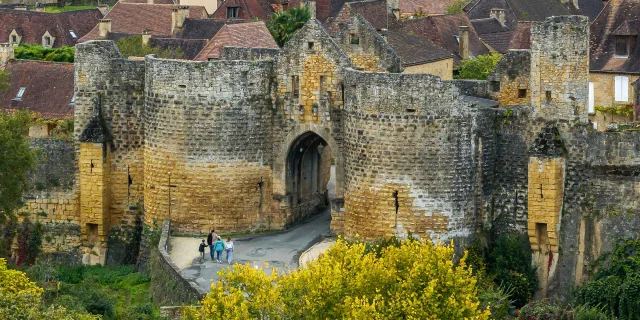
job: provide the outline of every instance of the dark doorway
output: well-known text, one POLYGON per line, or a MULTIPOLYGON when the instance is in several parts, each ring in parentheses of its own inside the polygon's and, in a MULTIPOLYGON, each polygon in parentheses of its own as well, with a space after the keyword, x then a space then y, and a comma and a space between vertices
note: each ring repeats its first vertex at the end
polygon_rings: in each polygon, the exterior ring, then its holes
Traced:
POLYGON ((306 132, 299 136, 291 145, 287 156, 286 171, 286 179, 287 193, 292 213, 292 221, 298 221, 323 210, 328 204, 328 195, 327 186, 331 176, 331 151, 326 142, 319 136, 312 132, 306 132))

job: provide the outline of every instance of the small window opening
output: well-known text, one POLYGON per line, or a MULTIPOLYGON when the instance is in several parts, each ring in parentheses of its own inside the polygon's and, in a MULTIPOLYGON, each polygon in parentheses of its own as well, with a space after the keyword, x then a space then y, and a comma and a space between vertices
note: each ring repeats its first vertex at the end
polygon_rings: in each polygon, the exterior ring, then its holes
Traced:
POLYGON ((13 99, 16 100, 21 100, 26 90, 26 87, 20 87, 18 92, 15 98, 13 99))
POLYGON ((73 39, 76 39, 77 37, 77 36, 73 30, 69 30, 69 32, 73 39))
POLYGON ((95 245, 98 244, 98 224, 94 224, 88 223, 87 226, 88 243, 91 244, 95 245))
POLYGON ((491 88, 492 92, 499 92, 500 90, 500 81, 491 81, 491 88))
POLYGON ((629 55, 629 37, 627 36, 616 36, 616 38, 615 55, 619 56, 626 57, 629 55))
POLYGON ((527 89, 518 89, 518 98, 526 98, 527 93, 527 89))
POLYGON ((350 36, 350 44, 357 45, 359 45, 359 35, 355 33, 351 33, 350 36))
POLYGON ((239 16, 239 7, 227 7, 227 18, 229 19, 234 18, 238 18, 239 16))
POLYGON ((186 88, 186 85, 182 84, 177 86, 180 88, 186 88))
POLYGON ((91 174, 94 167, 93 159, 92 161, 91 159, 90 166, 90 172, 91 174))
POLYGON ((541 199, 543 199, 544 198, 543 193, 543 187, 541 183, 539 186, 539 194, 541 199))
POLYGON ((16 35, 12 35, 11 40, 12 43, 17 43, 17 37, 16 35))
POLYGON ((416 112, 416 109, 408 108, 407 107, 406 112, 412 113, 416 112))
POLYGON ((299 78, 297 75, 293 75, 291 79, 291 88, 293 95, 294 98, 298 98, 299 96, 299 78))
POLYGON ((545 91, 545 97, 547 102, 550 102, 552 99, 551 91, 545 91))
POLYGON ((307 49, 309 50, 313 50, 314 48, 314 44, 315 46, 314 42, 308 42, 307 45, 307 49))
POLYGON ((50 37, 46 37, 44 38, 45 42, 45 46, 50 46, 51 44, 51 39, 50 37))
POLYGON ((73 95, 69 103, 70 105, 74 105, 75 103, 75 95, 73 95))

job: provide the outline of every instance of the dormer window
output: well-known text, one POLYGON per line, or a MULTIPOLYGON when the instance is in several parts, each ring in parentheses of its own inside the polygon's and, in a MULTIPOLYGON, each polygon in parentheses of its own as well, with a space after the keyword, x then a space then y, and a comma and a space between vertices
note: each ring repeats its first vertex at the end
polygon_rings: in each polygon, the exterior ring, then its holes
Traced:
POLYGON ((238 18, 239 16, 239 7, 227 7, 227 19, 238 18))
POLYGON ((49 37, 44 37, 44 46, 47 47, 51 46, 51 38, 49 37))
POLYGON ((619 57, 627 57, 629 56, 630 46, 630 37, 628 36, 624 36, 618 35, 617 37, 616 35, 615 50, 615 55, 619 57))
POLYGON ((52 47, 55 40, 55 37, 52 36, 49 32, 50 31, 46 31, 44 35, 42 37, 42 46, 46 48, 50 48, 52 47))
POLYGON ((15 45, 19 45, 21 41, 21 37, 22 38, 15 29, 13 29, 9 36, 9 43, 15 45))
POLYGON ((12 35, 11 37, 11 41, 9 42, 13 43, 17 43, 17 37, 16 35, 12 35))
POLYGON ((26 87, 20 87, 18 92, 16 96, 13 100, 20 101, 21 101, 24 93, 25 93, 26 89, 26 87))

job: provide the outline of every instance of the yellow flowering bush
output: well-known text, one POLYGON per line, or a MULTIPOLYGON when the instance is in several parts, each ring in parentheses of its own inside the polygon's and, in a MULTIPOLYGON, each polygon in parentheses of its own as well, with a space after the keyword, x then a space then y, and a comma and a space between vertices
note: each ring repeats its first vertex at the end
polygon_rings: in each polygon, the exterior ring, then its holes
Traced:
POLYGON ((8 269, 7 264, 5 259, 0 258, 0 319, 12 320, 15 319, 44 319, 59 320, 63 319, 86 320, 100 319, 102 317, 84 313, 73 312, 58 306, 43 307, 41 298, 44 290, 38 286, 26 276, 26 274, 20 271, 8 269))
POLYGON ((455 266, 453 262, 454 250, 452 245, 434 245, 429 242, 407 241, 398 246, 385 247, 379 256, 374 252, 367 252, 365 244, 359 243, 351 244, 339 239, 336 244, 317 260, 297 270, 281 273, 275 268, 268 267, 257 269, 247 265, 239 266, 219 272, 220 280, 213 284, 210 293, 202 300, 199 308, 191 307, 185 309, 185 319, 487 319, 490 311, 480 310, 477 295, 476 280, 467 266, 464 258, 455 266))

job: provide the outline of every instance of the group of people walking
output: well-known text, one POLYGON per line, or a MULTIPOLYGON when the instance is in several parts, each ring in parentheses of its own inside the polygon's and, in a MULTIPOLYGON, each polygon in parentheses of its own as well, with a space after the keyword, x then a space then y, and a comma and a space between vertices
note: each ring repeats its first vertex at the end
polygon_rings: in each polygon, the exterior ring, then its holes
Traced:
POLYGON ((222 264, 222 254, 224 250, 226 253, 226 259, 229 265, 231 264, 232 260, 234 245, 230 237, 227 237, 226 242, 223 242, 220 236, 217 235, 213 229, 207 236, 206 245, 205 244, 205 240, 202 240, 199 249, 202 259, 204 259, 205 246, 208 246, 210 250, 210 254, 211 260, 222 264))

